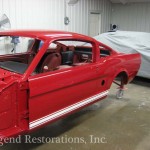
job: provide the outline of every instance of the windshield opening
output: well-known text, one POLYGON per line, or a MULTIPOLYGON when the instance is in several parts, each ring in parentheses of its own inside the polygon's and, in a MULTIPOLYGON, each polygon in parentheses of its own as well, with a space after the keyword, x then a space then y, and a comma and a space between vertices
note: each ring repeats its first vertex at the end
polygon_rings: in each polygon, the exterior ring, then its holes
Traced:
POLYGON ((43 42, 41 40, 29 37, 17 36, 0 36, 0 68, 14 72, 22 74, 27 70, 28 66, 29 66, 36 55, 41 46, 42 46, 43 42))

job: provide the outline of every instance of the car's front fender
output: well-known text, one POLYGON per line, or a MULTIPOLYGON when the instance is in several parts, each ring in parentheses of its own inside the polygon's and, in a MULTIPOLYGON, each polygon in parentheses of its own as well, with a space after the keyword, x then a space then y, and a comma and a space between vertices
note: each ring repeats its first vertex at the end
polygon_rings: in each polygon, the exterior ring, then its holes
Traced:
POLYGON ((3 130, 7 129, 14 126, 15 124, 16 108, 16 83, 14 82, 15 83, 10 83, 9 86, 8 86, 4 88, 3 86, 3 89, 0 89, 1 90, 0 95, 0 131, 3 130))

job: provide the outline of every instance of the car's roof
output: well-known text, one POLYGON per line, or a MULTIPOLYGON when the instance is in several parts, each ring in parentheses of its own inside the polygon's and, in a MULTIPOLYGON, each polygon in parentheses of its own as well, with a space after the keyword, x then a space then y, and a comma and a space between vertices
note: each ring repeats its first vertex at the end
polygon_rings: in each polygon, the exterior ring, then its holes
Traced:
POLYGON ((85 35, 80 34, 71 32, 63 31, 46 30, 45 30, 7 30, 3 31, 0 31, 0 35, 4 35, 17 36, 24 36, 36 38, 43 39, 43 40, 55 38, 70 38, 81 39, 86 40, 93 41, 94 39, 85 35))

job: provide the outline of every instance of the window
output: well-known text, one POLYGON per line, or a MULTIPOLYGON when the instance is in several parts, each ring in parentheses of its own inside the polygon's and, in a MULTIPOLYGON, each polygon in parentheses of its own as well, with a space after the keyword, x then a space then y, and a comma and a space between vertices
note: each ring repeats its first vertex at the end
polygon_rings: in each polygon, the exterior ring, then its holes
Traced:
POLYGON ((41 45, 40 45, 42 41, 41 40, 28 37, 16 36, 1 36, 0 39, 0 68, 6 70, 13 72, 19 73, 22 74, 27 70, 32 61, 36 55, 41 45))
POLYGON ((50 44, 45 54, 44 55, 36 68, 36 72, 38 73, 42 73, 52 71, 65 69, 79 66, 86 65, 90 63, 92 63, 93 59, 92 48, 92 44, 88 42, 81 41, 75 40, 57 40, 59 41, 54 41, 54 42, 50 44))
POLYGON ((100 57, 106 57, 111 55, 111 51, 104 47, 101 46, 99 47, 100 51, 100 57))
POLYGON ((27 37, 11 36, 1 36, 0 39, 0 55, 12 54, 19 53, 23 53, 28 51, 31 47, 34 41, 34 39, 27 37))

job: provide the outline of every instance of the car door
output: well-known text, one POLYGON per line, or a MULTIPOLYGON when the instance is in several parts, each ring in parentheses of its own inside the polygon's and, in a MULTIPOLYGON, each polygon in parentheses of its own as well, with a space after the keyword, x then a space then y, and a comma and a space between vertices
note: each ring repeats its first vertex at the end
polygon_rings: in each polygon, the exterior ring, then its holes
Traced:
POLYGON ((89 62, 91 63, 87 63, 77 66, 72 66, 68 68, 43 73, 29 77, 29 102, 29 125, 30 129, 32 129, 51 121, 57 119, 78 109, 83 107, 84 106, 89 104, 106 95, 108 93, 100 93, 100 90, 97 89, 97 81, 99 81, 99 75, 97 72, 97 65, 99 65, 95 62, 89 62))

